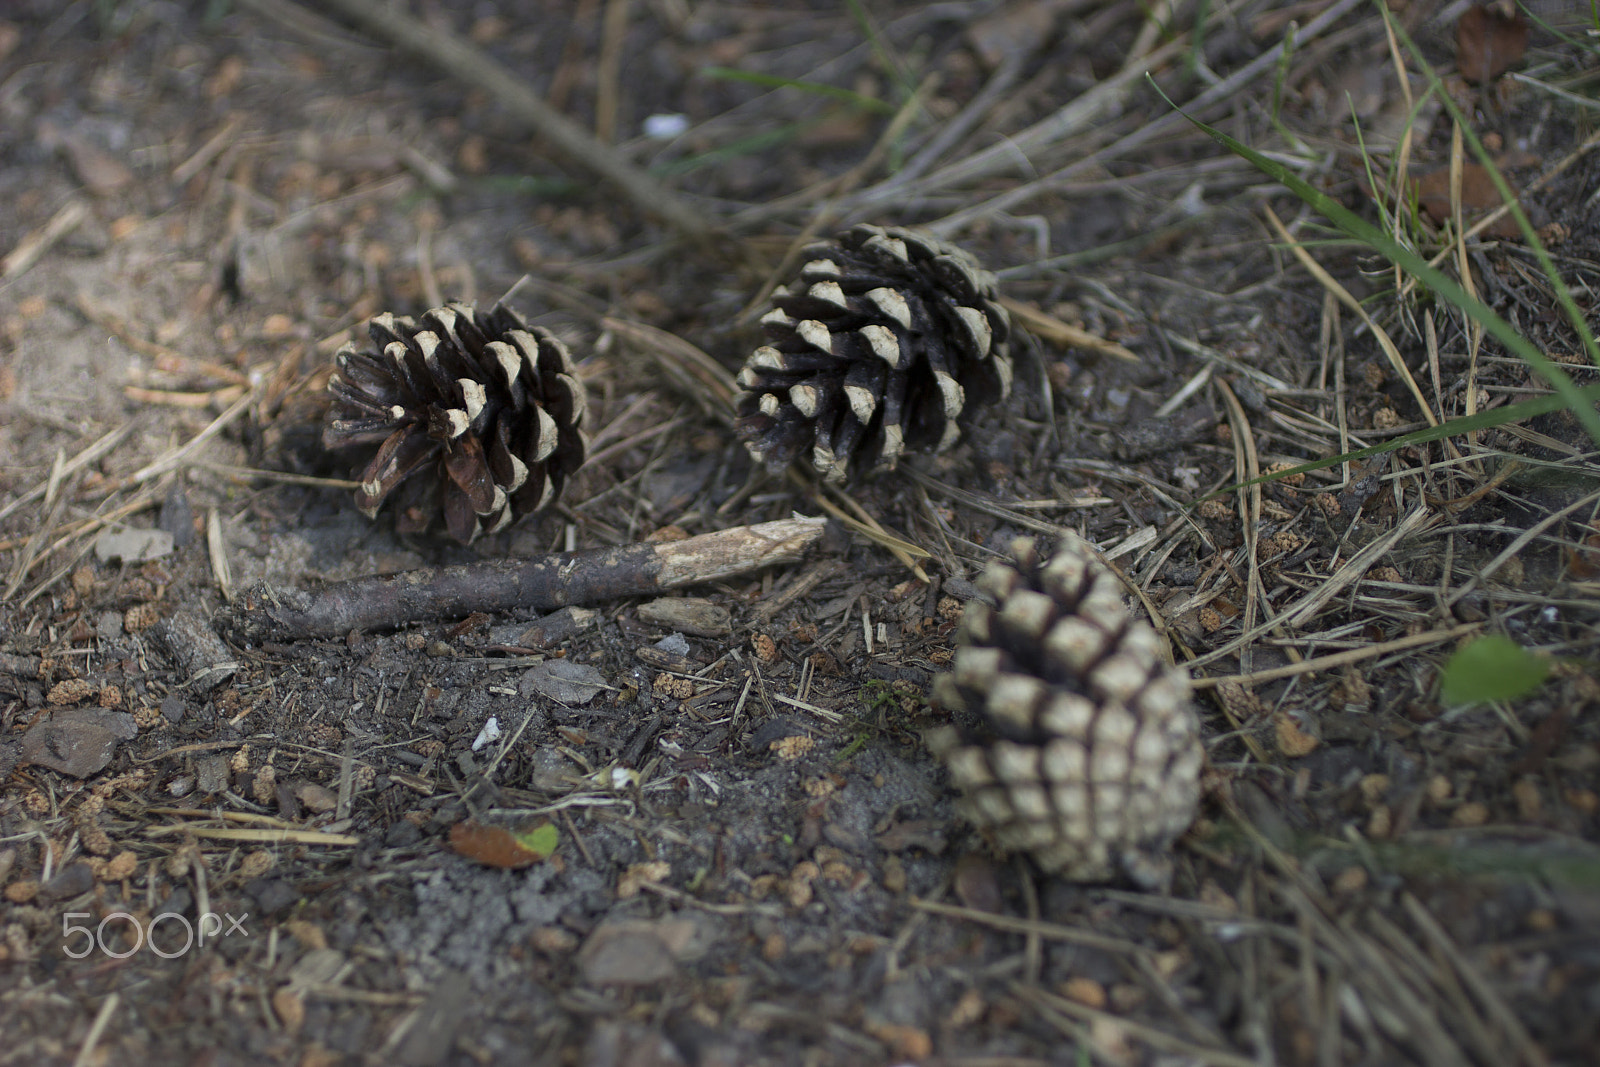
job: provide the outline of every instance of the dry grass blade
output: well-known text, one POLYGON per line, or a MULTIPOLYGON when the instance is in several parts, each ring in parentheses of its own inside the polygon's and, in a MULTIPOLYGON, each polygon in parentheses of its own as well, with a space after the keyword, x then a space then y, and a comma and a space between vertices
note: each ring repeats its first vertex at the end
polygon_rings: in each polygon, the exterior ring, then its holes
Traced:
POLYGON ((1483 629, 1481 623, 1466 623, 1451 628, 1410 635, 1333 654, 1304 660, 1295 664, 1243 674, 1195 677, 1191 684, 1196 689, 1211 688, 1225 684, 1252 685, 1316 672, 1333 670, 1399 652, 1458 639, 1483 629))
MULTIPOLYGON (((66 462, 60 469, 59 476, 71 475, 83 467, 98 460, 108 454, 125 440, 135 428, 133 423, 128 423, 105 434, 66 462)), ((0 509, 0 521, 7 517, 19 508, 45 496, 51 484, 51 479, 47 479, 0 509)), ((52 472, 52 479, 58 476, 52 472)))
POLYGON ((965 490, 932 477, 908 464, 904 470, 912 479, 933 492, 972 509, 986 513, 1018 526, 1058 538, 1073 532, 1067 527, 1037 519, 1007 507, 1000 501, 981 493, 965 490))
POLYGON ((1361 319, 1379 343, 1396 375, 1405 382, 1424 417, 1431 427, 1440 424, 1389 334, 1373 320, 1359 301, 1321 267, 1305 248, 1292 236, 1269 206, 1262 209, 1268 221, 1295 257, 1322 286, 1361 319))
POLYGON ((214 828, 186 824, 174 826, 153 826, 144 830, 147 836, 154 837, 181 834, 203 839, 271 844, 295 844, 346 847, 359 845, 362 840, 359 836, 315 831, 280 829, 214 828))
MULTIPOLYGON (((709 241, 714 227, 676 194, 632 165, 549 105, 497 61, 438 25, 423 25, 398 10, 369 0, 325 0, 326 7, 358 22, 364 29, 434 64, 462 82, 487 92, 501 103, 512 116, 536 132, 560 152, 616 187, 641 211, 661 218, 695 241, 709 241)), ((244 7, 256 8, 260 0, 241 0, 244 7)))
POLYGON ((1249 641, 1254 633, 1256 613, 1265 601, 1260 580, 1260 538, 1262 505, 1262 487, 1256 479, 1260 477, 1260 466, 1253 432, 1244 409, 1231 387, 1219 378, 1215 383, 1226 405, 1235 456, 1235 475, 1242 488, 1237 492, 1241 528, 1245 533, 1247 562, 1245 597, 1240 624, 1246 639, 1237 644, 1241 669, 1248 674, 1252 653, 1249 641))
MULTIPOLYGON (((997 146, 917 182, 914 190, 920 193, 1004 172, 1028 152, 1054 145, 1098 121, 1102 107, 1113 104, 1126 93, 1130 72, 1125 71, 1102 82, 1051 117, 997 146)), ((1170 113, 1145 123, 1108 146, 1079 158, 1051 174, 929 224, 928 228, 944 237, 962 229, 974 221, 1010 211, 1034 197, 1063 184, 1091 168, 1170 134, 1184 120, 1170 113)), ((1263 50, 1253 61, 1216 83, 1185 106, 1195 115, 1217 103, 1237 101, 1243 89, 1274 68, 1281 50, 1281 42, 1263 50)), ((1338 0, 1305 26, 1296 37, 1303 44, 1312 40, 1365 0, 1338 0)), ((1187 34, 1182 34, 1150 55, 1143 69, 1148 72, 1191 47, 1187 34)))
POLYGON ((1032 1005, 1047 1020, 1071 1037, 1088 1042, 1107 1063, 1123 1062, 1127 1057, 1121 1048, 1104 1047, 1105 1038, 1097 1036, 1096 1028, 1091 1027, 1087 1034, 1059 1017, 1064 1016, 1084 1022, 1103 1024, 1105 1032, 1131 1037, 1163 1052, 1180 1055, 1188 1062, 1214 1067, 1256 1067, 1258 1060, 1225 1050, 1199 1044, 1121 1015, 1096 1009, 1033 986, 1017 984, 1012 987, 1013 994, 1032 1005))
POLYGON ((1017 325, 1038 337, 1062 345, 1092 351, 1131 363, 1140 363, 1139 357, 1124 346, 1069 324, 1049 315, 1030 304, 1003 297, 1000 302, 1012 315, 1017 325))
POLYGON ((1543 1067, 1549 1060, 1533 1041, 1504 998, 1472 963, 1464 957, 1461 951, 1432 914, 1409 892, 1400 898, 1406 912, 1438 954, 1446 959, 1489 1018, 1497 1025, 1513 1047, 1514 1063, 1526 1064, 1530 1067, 1543 1067))
POLYGON ((623 343, 646 355, 686 396, 694 399, 706 413, 730 425, 733 420, 733 401, 738 389, 729 371, 701 349, 681 337, 645 323, 605 316, 600 325, 623 343))
POLYGON ((91 215, 89 204, 80 199, 73 198, 60 208, 43 227, 24 236, 13 249, 0 260, 0 279, 11 279, 25 272, 54 245, 91 215))
POLYGON ((58 451, 46 492, 46 513, 38 528, 29 538, 15 561, 4 591, 0 593, 0 601, 10 601, 34 565, 44 554, 42 548, 56 526, 64 507, 73 494, 77 479, 73 480, 66 492, 59 492, 65 462, 63 454, 58 451))
POLYGON ((184 465, 208 442, 239 418, 255 402, 260 386, 257 390, 240 397, 210 423, 186 443, 168 452, 126 478, 119 480, 114 487, 121 488, 141 484, 184 465))
POLYGON ((1081 946, 1119 954, 1136 955, 1146 951, 1145 947, 1137 942, 1096 933, 1077 927, 1042 921, 1019 918, 956 905, 946 904, 912 896, 909 900, 910 906, 917 910, 959 919, 998 930, 1014 933, 1037 935, 1043 939, 1081 946))
POLYGON ((1403 541, 1425 531, 1439 521, 1439 517, 1430 513, 1426 507, 1418 505, 1406 514, 1396 526, 1381 537, 1365 546, 1341 566, 1318 587, 1297 603, 1285 609, 1282 619, 1285 624, 1292 627, 1304 626, 1332 599, 1351 583, 1358 580, 1374 565, 1403 541))
POLYGON ((1498 571, 1509 561, 1517 556, 1525 547, 1546 530, 1571 514, 1594 506, 1600 499, 1600 491, 1582 497, 1574 503, 1544 517, 1514 538, 1505 548, 1479 570, 1466 582, 1450 594, 1445 603, 1445 607, 1452 607, 1498 571))

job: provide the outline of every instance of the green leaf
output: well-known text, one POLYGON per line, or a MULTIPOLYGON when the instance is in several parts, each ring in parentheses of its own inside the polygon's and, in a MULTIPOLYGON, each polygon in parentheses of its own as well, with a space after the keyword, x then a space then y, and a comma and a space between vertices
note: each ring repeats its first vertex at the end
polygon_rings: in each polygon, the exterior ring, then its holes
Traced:
POLYGON ((1446 705, 1457 706, 1481 702, 1511 700, 1529 694, 1541 684, 1551 668, 1550 660, 1533 654, 1505 636, 1489 635, 1463 646, 1450 659, 1441 672, 1441 698, 1446 705))
POLYGON ((516 836, 517 843, 529 852, 536 853, 540 859, 547 857, 555 851, 559 840, 559 832, 554 824, 546 822, 525 833, 516 836))

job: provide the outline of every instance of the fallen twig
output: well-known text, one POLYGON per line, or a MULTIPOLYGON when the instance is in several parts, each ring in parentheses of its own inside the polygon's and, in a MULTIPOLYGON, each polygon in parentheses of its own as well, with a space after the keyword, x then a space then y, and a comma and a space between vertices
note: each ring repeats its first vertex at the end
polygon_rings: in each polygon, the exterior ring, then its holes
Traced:
POLYGON ((331 637, 357 630, 390 629, 412 621, 522 608, 548 610, 721 580, 773 565, 799 561, 823 536, 826 519, 799 517, 718 531, 673 542, 648 543, 420 570, 331 584, 315 591, 277 590, 260 583, 240 595, 226 625, 245 639, 331 637))
MULTIPOLYGON (((396 8, 369 0, 325 0, 323 7, 351 19, 367 31, 426 60, 460 81, 489 93, 518 120, 561 153, 615 186, 642 210, 656 216, 697 241, 709 240, 713 226, 683 199, 628 162, 549 105, 499 62, 441 27, 423 25, 396 8)), ((244 7, 256 7, 254 0, 245 0, 244 7)))

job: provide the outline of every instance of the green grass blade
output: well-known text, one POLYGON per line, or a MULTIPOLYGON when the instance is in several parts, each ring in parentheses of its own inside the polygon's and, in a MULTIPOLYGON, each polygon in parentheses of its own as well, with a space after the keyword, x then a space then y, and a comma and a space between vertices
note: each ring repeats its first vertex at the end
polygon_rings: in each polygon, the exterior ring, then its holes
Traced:
POLYGON ((718 66, 710 66, 701 69, 700 74, 716 79, 747 83, 770 89, 791 88, 813 95, 838 100, 860 108, 882 114, 893 115, 897 110, 894 106, 882 100, 838 86, 718 66))
MULTIPOLYGON (((1482 302, 1474 299, 1454 280, 1327 195, 1311 186, 1288 168, 1268 158, 1225 133, 1187 115, 1150 78, 1150 83, 1170 106, 1208 136, 1290 190, 1305 203, 1329 218, 1334 224, 1394 262, 1482 326, 1489 333, 1540 373, 1584 426, 1593 440, 1600 445, 1600 415, 1568 375, 1482 302)), ((1570 302, 1563 285, 1557 285, 1558 296, 1570 302)))
MULTIPOLYGON (((1542 272, 1550 282, 1555 296, 1583 344, 1592 363, 1600 368, 1600 345, 1526 214, 1467 119, 1404 28, 1390 16, 1386 7, 1379 1, 1378 7, 1430 82, 1430 91, 1436 93, 1480 163, 1494 182, 1498 193, 1538 261, 1542 272)), ((1554 385, 1556 380, 1545 369, 1554 365, 1530 360, 1554 385)), ((1558 368, 1554 372, 1564 375, 1558 368)))
MULTIPOLYGON (((1410 446, 1423 444, 1523 420, 1568 406, 1565 398, 1557 394, 1521 402, 1463 417, 1394 438, 1381 444, 1306 463, 1234 485, 1200 499, 1210 499, 1223 496, 1240 488, 1280 480, 1293 475, 1320 470, 1346 462, 1359 460, 1410 446)), ((1578 395, 1586 402, 1600 401, 1600 382, 1577 388, 1578 395)))

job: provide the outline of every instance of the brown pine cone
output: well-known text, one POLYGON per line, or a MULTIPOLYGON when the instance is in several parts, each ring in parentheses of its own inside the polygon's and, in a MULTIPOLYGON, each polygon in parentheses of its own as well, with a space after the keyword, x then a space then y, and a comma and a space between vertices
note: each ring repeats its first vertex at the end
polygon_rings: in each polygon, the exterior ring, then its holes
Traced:
POLYGON ((855 469, 892 469, 906 449, 946 450, 959 438, 958 420, 1008 395, 1012 377, 1009 315, 998 302, 996 279, 965 252, 919 230, 859 225, 832 241, 807 247, 798 279, 774 292, 774 309, 761 318, 770 342, 755 350, 739 375, 738 432, 753 456, 776 472, 804 453, 829 481, 841 482, 855 469))
POLYGON ((969 602, 960 630, 953 671, 936 682, 936 702, 957 713, 957 725, 931 731, 928 741, 965 794, 959 808, 972 824, 992 829, 1001 847, 1030 853, 1044 870, 1078 881, 1105 881, 1122 875, 1153 889, 1170 877, 1170 847, 1196 817, 1202 756, 1198 718, 1188 698, 1187 675, 1164 662, 1157 633, 1125 609, 1118 581, 1076 538, 1069 538, 1043 563, 1028 538, 1013 543, 1016 568, 992 563, 979 584, 997 603, 969 602))
POLYGON ((368 331, 377 351, 363 351, 350 343, 340 350, 328 388, 334 401, 323 430, 323 445, 330 449, 378 445, 361 474, 355 503, 370 518, 392 496, 398 504, 397 530, 422 531, 441 512, 450 535, 463 544, 549 505, 586 458, 587 443, 582 429, 586 408, 585 394, 566 346, 546 330, 529 326, 516 312, 500 304, 484 314, 458 302, 426 312, 418 322, 386 313, 373 318, 368 331))

